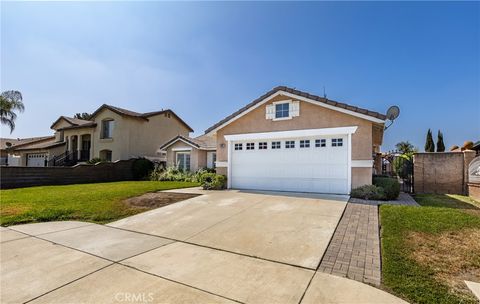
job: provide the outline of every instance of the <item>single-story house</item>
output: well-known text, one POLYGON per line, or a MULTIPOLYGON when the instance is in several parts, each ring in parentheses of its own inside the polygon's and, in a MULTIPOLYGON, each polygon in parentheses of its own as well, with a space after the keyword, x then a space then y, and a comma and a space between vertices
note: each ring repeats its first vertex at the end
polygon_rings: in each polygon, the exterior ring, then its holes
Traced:
POLYGON ((178 135, 159 147, 159 151, 165 151, 167 156, 167 166, 175 166, 182 170, 191 171, 193 172, 203 168, 215 168, 216 156, 216 138, 212 136, 204 135, 194 138, 187 137, 180 135, 178 135))
POLYGON ((383 138, 386 116, 380 113, 342 103, 283 86, 278 86, 207 129, 204 135, 216 138, 216 173, 228 175, 228 188, 329 193, 340 194, 348 194, 352 188, 372 183, 372 176, 374 165, 374 158, 378 157, 383 138))
POLYGON ((45 166, 46 161, 48 160, 48 156, 50 152, 54 153, 55 149, 53 148, 60 146, 56 141, 54 136, 42 136, 40 137, 10 139, 12 138, 1 138, 0 140, 1 150, 0 148, 1 156, 0 165, 19 166, 45 166))

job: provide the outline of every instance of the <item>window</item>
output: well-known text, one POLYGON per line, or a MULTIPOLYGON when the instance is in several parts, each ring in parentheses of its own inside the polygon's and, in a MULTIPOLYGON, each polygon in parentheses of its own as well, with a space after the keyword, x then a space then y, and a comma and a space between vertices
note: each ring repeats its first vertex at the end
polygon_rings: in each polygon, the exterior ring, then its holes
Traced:
POLYGON ((259 148, 260 150, 265 149, 267 149, 267 142, 260 142, 259 144, 259 148))
POLYGON ((288 118, 289 116, 289 103, 282 103, 280 104, 276 104, 275 107, 275 118, 288 118))
POLYGON ((101 159, 105 161, 111 162, 112 160, 112 151, 110 150, 101 150, 99 154, 100 159, 101 159))
POLYGON ((287 149, 291 148, 295 148, 295 141, 287 141, 285 142, 285 146, 287 149))
POLYGON ((184 171, 190 171, 190 152, 177 152, 176 157, 176 161, 178 169, 184 171))
POLYGON ((310 146, 310 140, 300 140, 300 148, 309 148, 310 146))
POLYGON ((243 144, 239 143, 238 143, 234 145, 234 150, 242 150, 243 148, 243 144))
POLYGON ((109 139, 113 137, 114 120, 109 119, 107 120, 103 120, 102 123, 102 138, 107 139, 109 139))
POLYGON ((335 138, 333 139, 332 140, 332 147, 339 147, 343 146, 343 139, 341 138, 335 138))
POLYGON ((246 150, 254 150, 255 144, 253 143, 246 143, 246 150))
POLYGON ((274 149, 279 149, 281 148, 281 144, 280 141, 275 141, 271 143, 271 148, 274 149))
POLYGON ((315 147, 326 147, 326 139, 318 139, 316 140, 315 141, 315 147))

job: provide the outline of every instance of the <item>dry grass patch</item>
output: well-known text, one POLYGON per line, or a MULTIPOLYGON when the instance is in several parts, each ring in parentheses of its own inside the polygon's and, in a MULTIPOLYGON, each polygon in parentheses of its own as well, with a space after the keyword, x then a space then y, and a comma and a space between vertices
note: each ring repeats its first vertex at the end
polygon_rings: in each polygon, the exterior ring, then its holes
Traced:
POLYGON ((129 198, 122 202, 130 207, 153 209, 151 208, 157 208, 195 197, 199 196, 199 194, 180 193, 166 192, 157 192, 155 193, 147 193, 140 196, 129 198))
POLYGON ((436 235, 420 232, 411 232, 407 239, 408 244, 412 247, 411 257, 419 264, 432 270, 436 279, 443 282, 448 285, 453 293, 460 297, 465 297, 474 300, 473 295, 469 298, 470 291, 464 282, 464 280, 478 281, 480 277, 480 229, 466 229, 455 231, 447 231, 436 235))

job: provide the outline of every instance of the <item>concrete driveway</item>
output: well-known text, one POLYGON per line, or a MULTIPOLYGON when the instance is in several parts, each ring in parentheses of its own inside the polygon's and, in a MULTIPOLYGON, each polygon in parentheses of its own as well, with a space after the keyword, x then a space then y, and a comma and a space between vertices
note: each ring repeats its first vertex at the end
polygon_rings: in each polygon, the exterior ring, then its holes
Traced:
POLYGON ((1 229, 1 303, 173 303, 402 303, 402 301, 382 291, 360 283, 322 273, 316 271, 349 197, 268 193, 254 193, 234 191, 212 192, 178 203, 133 216, 104 226, 89 223, 67 222, 28 224, 1 229))

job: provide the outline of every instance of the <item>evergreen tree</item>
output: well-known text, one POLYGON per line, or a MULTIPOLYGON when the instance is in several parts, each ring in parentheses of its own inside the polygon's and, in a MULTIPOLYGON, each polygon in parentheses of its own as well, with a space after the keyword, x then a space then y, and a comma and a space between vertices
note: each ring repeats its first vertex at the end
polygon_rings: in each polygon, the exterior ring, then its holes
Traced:
POLYGON ((437 139, 437 152, 443 152, 445 151, 445 147, 443 139, 443 134, 439 129, 437 139))
POLYGON ((433 139, 432 133, 430 129, 428 129, 426 141, 425 146, 425 152, 435 152, 435 145, 433 139))

